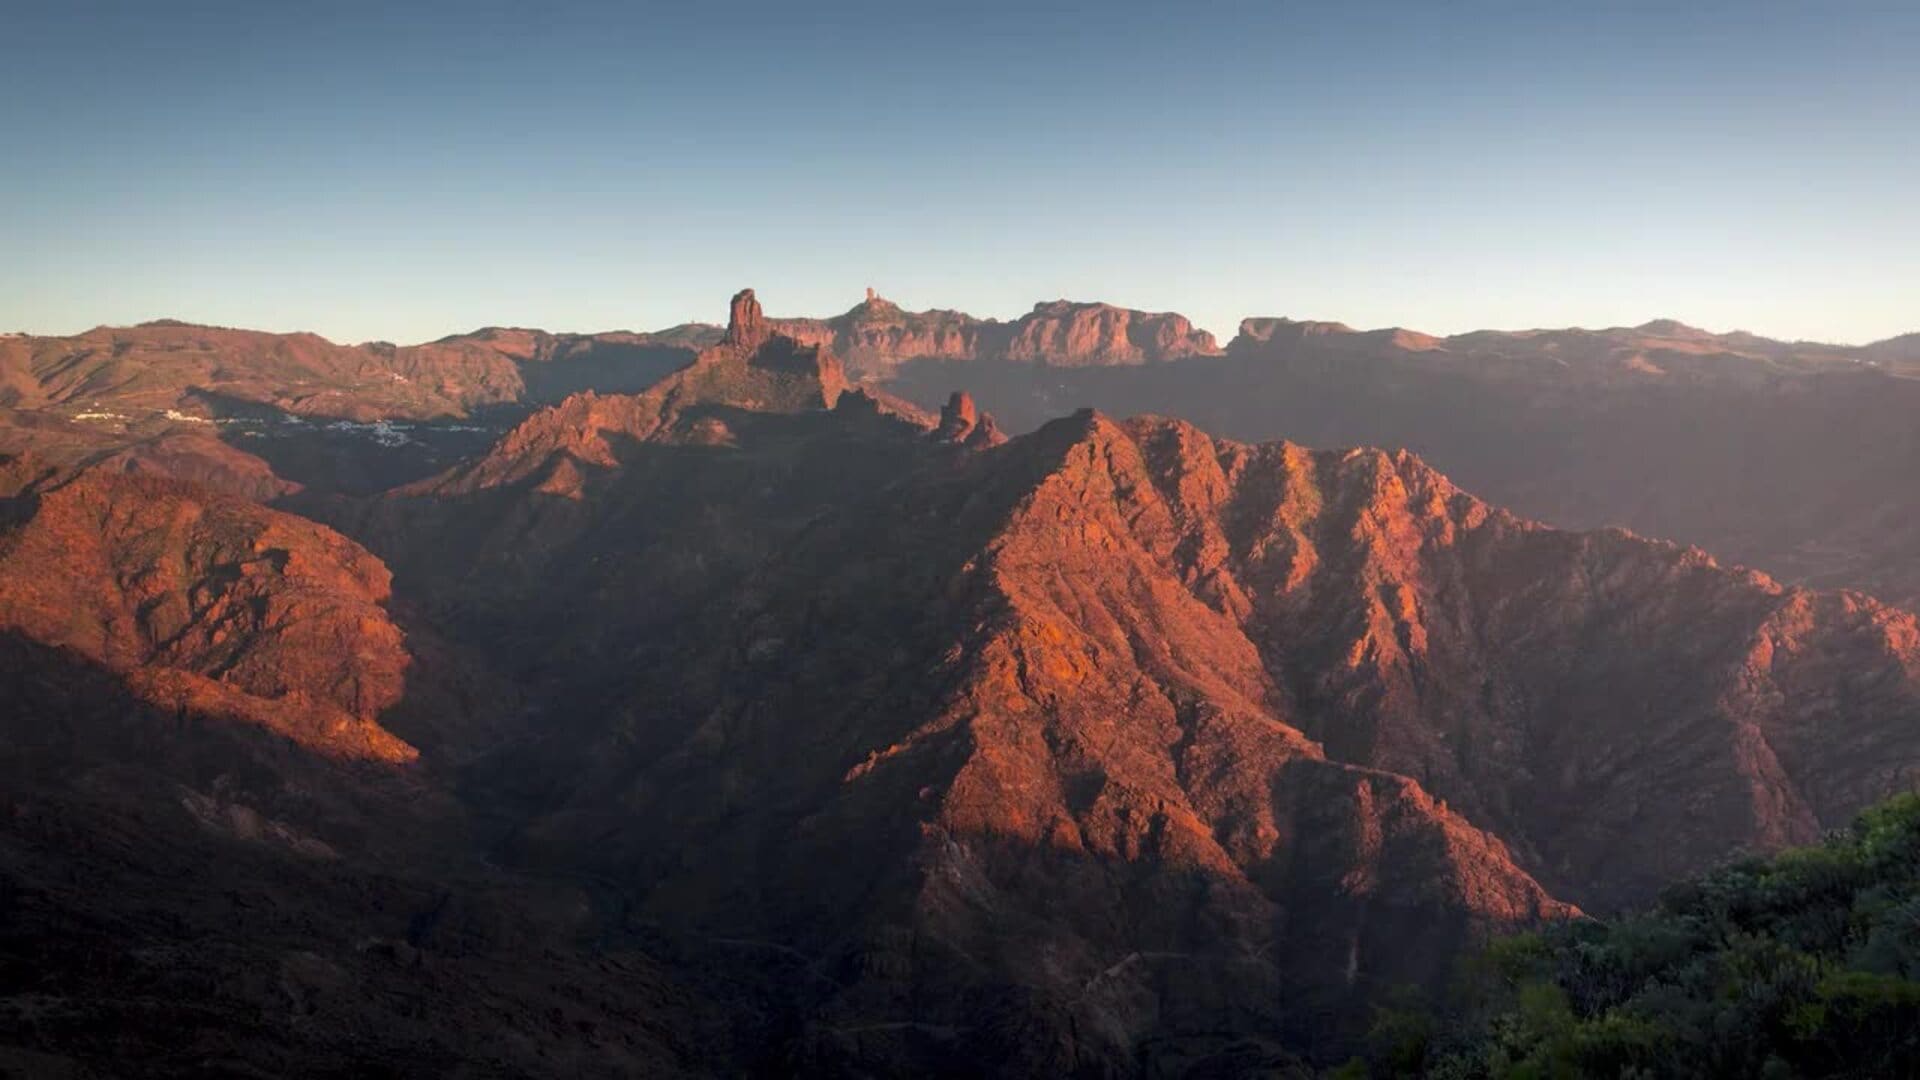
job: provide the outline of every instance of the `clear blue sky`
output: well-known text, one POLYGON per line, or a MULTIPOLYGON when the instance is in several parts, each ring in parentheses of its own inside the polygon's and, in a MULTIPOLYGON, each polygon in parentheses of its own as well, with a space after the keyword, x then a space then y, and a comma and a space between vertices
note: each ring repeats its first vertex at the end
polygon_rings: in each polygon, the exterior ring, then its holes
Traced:
POLYGON ((850 307, 868 284, 900 302, 1007 317, 1059 296, 1181 311, 1223 335, 1245 314, 1288 315, 1427 329, 1622 324, 1668 315, 1717 329, 1857 342, 1920 328, 1920 3, 1286 3, 570 5, 560 14, 543 4, 119 3, 0 3, 0 328, 53 333, 164 316, 358 339, 418 340, 492 323, 589 330, 721 319, 731 290, 754 285, 773 314, 826 314, 850 307))

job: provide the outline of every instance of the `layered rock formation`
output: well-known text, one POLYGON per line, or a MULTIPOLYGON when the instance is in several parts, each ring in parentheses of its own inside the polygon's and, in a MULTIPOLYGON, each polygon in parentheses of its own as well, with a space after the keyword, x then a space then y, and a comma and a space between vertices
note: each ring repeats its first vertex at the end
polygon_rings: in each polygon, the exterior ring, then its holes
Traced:
POLYGON ((1006 441, 991 415, 981 413, 970 395, 963 391, 955 391, 941 410, 934 436, 943 441, 977 447, 995 446, 1006 441))
POLYGON ((861 378, 884 379, 911 361, 964 361, 1009 362, 1048 367, 1136 365, 1218 354, 1219 348, 1213 337, 1178 314, 1142 312, 1099 303, 1076 303, 1063 300, 1036 304, 1031 312, 1011 322, 981 319, 955 311, 909 312, 868 290, 867 300, 842 315, 828 319, 775 319, 780 332, 806 343, 828 346, 847 359, 851 371, 861 378))
POLYGON ((1066 367, 1132 365, 1212 355, 1219 351, 1210 333, 1194 328, 1185 317, 1175 314, 1150 314, 1105 305, 1056 301, 1036 305, 1033 311, 1013 324, 1011 341, 1005 346, 1004 358, 1014 362, 1066 367))

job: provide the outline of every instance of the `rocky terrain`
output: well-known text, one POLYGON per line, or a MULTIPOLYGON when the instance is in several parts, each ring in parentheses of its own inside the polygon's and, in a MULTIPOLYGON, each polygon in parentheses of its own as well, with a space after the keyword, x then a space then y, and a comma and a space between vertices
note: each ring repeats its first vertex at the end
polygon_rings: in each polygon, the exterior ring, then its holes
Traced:
MULTIPOLYGON (((835 318, 767 318, 767 327, 840 358, 849 383, 932 411, 962 384, 1014 434, 1081 407, 1177 415, 1221 435, 1328 447, 1372 445, 1413 449, 1473 492, 1531 517, 1572 529, 1616 525, 1689 543, 1796 584, 1859 588, 1910 607, 1920 602, 1920 520, 1900 495, 1919 448, 1910 419, 1920 391, 1920 353, 1909 335, 1857 348, 1711 333, 1670 320, 1603 330, 1482 331, 1443 338, 1403 329, 1358 331, 1338 323, 1249 317, 1225 350, 1181 316, 1056 300, 1006 323, 951 311, 910 312, 870 291, 865 301, 835 318)), ((335 346, 311 335, 275 335, 164 323, 57 338, 0 338, 0 454, 25 460, 10 472, 57 478, 90 469, 160 473, 255 499, 379 491, 432 476, 477 453, 533 410, 582 390, 618 395, 643 390, 725 335, 721 327, 692 322, 654 333, 564 334, 493 328, 417 346, 335 346)))
POLYGON ((396 346, 382 342, 343 347, 312 334, 279 334, 161 321, 121 328, 102 327, 71 337, 0 336, 0 404, 17 409, 59 407, 141 413, 173 409, 218 415, 222 401, 266 406, 299 416, 363 421, 462 417, 489 405, 553 402, 577 389, 640 390, 691 356, 687 331, 558 335, 535 330, 489 328, 420 345, 396 346))
POLYGON ((1412 449, 1475 494, 1539 520, 1574 529, 1615 525, 1689 543, 1795 583, 1863 589, 1909 606, 1920 600, 1920 527, 1903 480, 1920 462, 1920 381, 1902 338, 1860 348, 1777 342, 1745 334, 1712 334, 1669 321, 1601 331, 1476 332, 1442 339, 1405 330, 1355 331, 1339 324, 1249 318, 1221 357, 1141 368, 1034 369, 1021 364, 909 364, 884 384, 909 399, 930 403, 961 379, 1010 432, 1028 431, 1063 411, 1090 405, 1119 414, 1153 410, 1183 417, 1211 431, 1254 440, 1282 437, 1313 446, 1371 445, 1412 449))
POLYGON ((6 503, 0 572, 0 832, 0 1072, 25 1076, 323 1075, 709 1073, 728 1058, 730 1021, 632 943, 587 944, 594 896, 574 883, 512 879, 486 862, 483 825, 457 797, 449 764, 492 707, 467 695, 489 684, 479 675, 448 670, 429 634, 403 635, 388 614, 390 576, 376 557, 321 525, 173 481, 97 474, 6 503), (430 762, 388 723, 444 753, 430 762))
MULTIPOLYGON (((484 451, 378 494, 284 492, 279 511, 180 480, 9 459, 0 552, 0 680, 15 700, 0 810, 2 1059, 16 1070, 335 1072, 577 1074, 1299 1075, 1352 1054, 1374 1006, 1401 987, 1445 985, 1464 949, 1494 933, 1613 911, 1734 853, 1811 841, 1909 780, 1920 759, 1920 631, 1912 615, 1855 592, 1812 591, 1622 530, 1561 532, 1488 504, 1409 452, 1225 439, 1183 420, 1082 410, 1032 426, 1010 371, 1075 373, 1076 355, 1158 376, 1256 366, 1368 370, 1383 349, 1454 371, 1465 345, 1398 332, 1364 345, 1339 328, 1250 324, 1227 356, 1163 363, 1134 336, 1140 321, 1058 309, 1028 325, 1050 359, 900 360, 894 388, 934 371, 981 373, 1016 410, 1010 422, 986 394, 892 395, 824 338, 767 317, 749 289, 685 364, 635 394, 584 390, 524 418, 484 451)), ((1650 351, 1647 363, 1711 387, 1878 376, 1712 344, 1650 351)), ((1595 394, 1657 378, 1585 338, 1558 347, 1570 376, 1536 368, 1537 345, 1516 346, 1508 382, 1544 401, 1567 379, 1595 394)), ((1682 327, 1635 331, 1683 343, 1682 327)))
POLYGON ((1133 366, 1220 353, 1214 337, 1178 314, 1142 312, 1101 303, 1079 303, 1063 300, 1036 304, 1031 312, 1007 323, 951 311, 910 312, 868 290, 866 300, 842 315, 827 319, 775 319, 772 324, 783 334, 803 342, 831 347, 858 378, 886 379, 908 360, 1002 362, 1045 367, 1133 366))
POLYGON ((248 498, 269 500, 307 488, 368 493, 442 470, 459 457, 476 452, 533 407, 555 402, 580 389, 641 390, 690 359, 704 332, 695 326, 646 335, 622 332, 587 335, 491 328, 411 347, 377 343, 343 347, 311 334, 272 334, 164 321, 123 328, 100 328, 71 337, 0 336, 0 454, 30 457, 37 476, 62 477, 86 470, 150 473, 184 479, 248 498))

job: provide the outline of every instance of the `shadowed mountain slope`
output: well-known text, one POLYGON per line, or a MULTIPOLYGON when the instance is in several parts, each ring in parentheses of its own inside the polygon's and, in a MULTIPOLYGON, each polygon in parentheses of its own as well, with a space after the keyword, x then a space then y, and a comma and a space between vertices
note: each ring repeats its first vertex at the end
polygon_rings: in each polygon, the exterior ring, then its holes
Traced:
MULTIPOLYGON (((1001 445, 960 446, 847 390, 829 354, 771 333, 739 302, 726 342, 647 395, 579 398, 527 422, 482 460, 383 498, 342 524, 382 553, 434 620, 524 684, 548 709, 523 743, 478 768, 523 814, 513 858, 528 870, 587 865, 632 891, 635 919, 797 951, 825 978, 793 1002, 803 1056, 824 1068, 924 1068, 963 1040, 979 1065, 1024 1069, 1175 1067, 1242 1053, 1337 1052, 1361 1004, 1392 984, 1441 980, 1460 942, 1500 928, 1645 898, 1662 881, 1735 851, 1808 839, 1893 787, 1920 756, 1914 620, 1861 596, 1793 591, 1690 550, 1614 532, 1562 533, 1487 507, 1408 454, 1229 443, 1175 421, 1078 414, 1001 445)), ((979 412, 956 398, 950 420, 979 412)))
POLYGON ((8 500, 7 513, 17 519, 0 532, 0 624, 47 644, 70 647, 125 675, 148 701, 197 712, 223 714, 273 730, 319 753, 392 762, 411 760, 416 751, 377 725, 377 715, 400 699, 408 660, 400 633, 386 617, 391 578, 383 565, 358 545, 316 523, 174 481, 94 473, 38 495, 8 500))
MULTIPOLYGON (((121 990, 156 985, 196 1010, 188 1045, 296 1071, 394 1057, 428 1071, 1232 1075, 1341 1060, 1393 988, 1443 984, 1464 947, 1495 932, 1615 909, 1738 850, 1805 842, 1906 781, 1920 757, 1920 632, 1911 616, 1856 593, 1807 591, 1621 530, 1561 532, 1485 504, 1409 453, 1228 441, 1179 420, 1079 411, 1009 440, 971 394, 943 392, 937 417, 849 377, 831 344, 791 338, 746 290, 715 341, 639 394, 578 393, 523 420, 481 456, 372 498, 304 499, 333 528, 177 483, 94 472, 48 478, 12 457, 0 544, 0 672, 21 701, 1 850, 27 930, 0 945, 28 959, 98 939, 130 950, 102 971, 65 961, 11 990, 6 1045, 63 1060, 110 1061, 88 1038, 126 1020, 121 990), (35 1028, 34 993, 54 993, 80 1021, 35 1028), (178 983, 152 957, 201 946, 178 983), (159 924, 133 899, 159 880, 159 924), (87 901, 63 867, 111 892, 87 901), (207 883, 186 872, 233 851, 207 883)), ((1453 344, 1397 333, 1316 365, 1365 370, 1372 349, 1445 354, 1453 344)), ((1273 360, 1245 355, 1129 368, 1141 377, 1273 360)), ((1268 324, 1247 337, 1346 340, 1343 328, 1268 324)), ((1584 385, 1591 396, 1654 376, 1631 366, 1584 385)), ((153 1052, 159 1028, 135 1026, 125 1053, 153 1052)), ((1514 386, 1559 386, 1521 359, 1514 386)), ((1683 326, 1634 332, 1695 341, 1683 326)))
POLYGON ((1668 321, 1603 331, 1480 332, 1441 339, 1402 330, 1356 332, 1338 324, 1250 318, 1223 357, 1142 368, 1035 369, 1020 365, 907 364, 885 385, 912 400, 935 402, 960 375, 1011 432, 1026 431, 1070 408, 1174 414, 1213 432, 1249 439, 1284 438, 1314 446, 1368 445, 1409 448, 1489 501, 1564 527, 1620 526, 1689 543, 1791 581, 1862 588, 1904 604, 1920 596, 1920 523, 1904 480, 1920 462, 1920 382, 1892 358, 1898 341, 1862 349, 1776 342, 1744 334, 1713 335, 1668 321))

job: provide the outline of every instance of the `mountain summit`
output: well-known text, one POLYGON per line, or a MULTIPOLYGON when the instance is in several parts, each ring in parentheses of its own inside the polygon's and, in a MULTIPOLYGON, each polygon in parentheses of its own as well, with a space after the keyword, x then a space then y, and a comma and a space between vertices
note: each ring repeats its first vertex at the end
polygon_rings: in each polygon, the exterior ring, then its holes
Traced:
POLYGON ((741 348, 752 349, 762 344, 770 333, 754 291, 750 288, 739 291, 731 300, 729 320, 723 343, 741 348))

